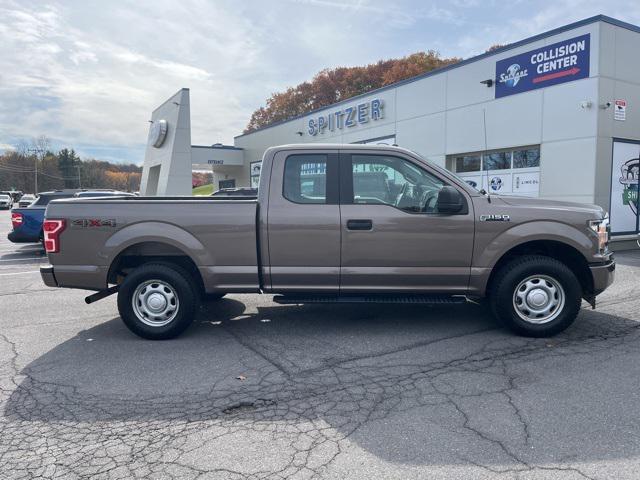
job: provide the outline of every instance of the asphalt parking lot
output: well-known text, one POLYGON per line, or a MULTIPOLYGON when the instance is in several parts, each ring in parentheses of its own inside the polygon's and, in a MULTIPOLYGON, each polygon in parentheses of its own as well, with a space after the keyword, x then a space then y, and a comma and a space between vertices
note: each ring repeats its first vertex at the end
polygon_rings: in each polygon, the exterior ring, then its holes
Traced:
POLYGON ((145 341, 132 335, 119 320, 114 296, 89 306, 82 302, 86 292, 44 287, 36 270, 46 259, 37 245, 11 245, 5 237, 10 225, 8 212, 0 210, 0 478, 130 478, 269 479, 320 478, 343 479, 638 479, 640 458, 640 253, 619 254, 616 284, 599 298, 598 310, 583 309, 573 328, 553 339, 523 339, 502 330, 481 307, 470 305, 452 307, 380 306, 278 306, 268 297, 236 295, 203 306, 197 322, 179 339, 162 342, 145 341))

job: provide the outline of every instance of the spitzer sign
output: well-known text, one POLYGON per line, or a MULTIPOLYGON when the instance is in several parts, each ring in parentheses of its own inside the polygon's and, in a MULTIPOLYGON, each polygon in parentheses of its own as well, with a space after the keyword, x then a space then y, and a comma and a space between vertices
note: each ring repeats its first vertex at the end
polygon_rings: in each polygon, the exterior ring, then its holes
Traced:
POLYGON ((496 62, 496 80, 495 97, 498 98, 514 94, 589 77, 590 37, 589 33, 511 57, 496 62))

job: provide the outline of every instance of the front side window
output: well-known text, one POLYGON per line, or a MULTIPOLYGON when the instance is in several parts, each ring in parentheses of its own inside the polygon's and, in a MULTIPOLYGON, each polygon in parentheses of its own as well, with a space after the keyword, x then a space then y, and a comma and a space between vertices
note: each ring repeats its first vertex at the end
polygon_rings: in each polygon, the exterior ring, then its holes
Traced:
POLYGON ((322 154, 310 154, 308 155, 292 155, 288 157, 285 162, 283 196, 287 199, 295 203, 308 204, 322 204, 326 203, 327 170, 327 156, 322 154))
POLYGON ((432 213, 436 211, 438 193, 445 183, 407 160, 397 157, 377 155, 352 155, 353 189, 353 203, 358 204, 372 204, 389 205, 411 213, 432 213))

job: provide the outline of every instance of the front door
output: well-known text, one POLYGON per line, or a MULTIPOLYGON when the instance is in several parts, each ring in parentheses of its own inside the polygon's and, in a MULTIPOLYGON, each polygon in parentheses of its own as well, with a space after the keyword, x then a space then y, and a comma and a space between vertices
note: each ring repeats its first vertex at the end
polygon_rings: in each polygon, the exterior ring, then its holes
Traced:
POLYGON ((385 292, 411 292, 466 291, 469 281, 474 231, 473 211, 468 197, 466 210, 459 214, 439 214, 437 210, 438 192, 446 182, 417 161, 394 154, 377 154, 341 153, 341 198, 342 254, 340 288, 341 292, 373 291, 385 292))
POLYGON ((333 153, 313 153, 302 150, 298 152, 286 151, 275 155, 272 168, 267 217, 268 227, 268 250, 272 291, 283 292, 294 292, 317 291, 338 292, 340 267, 340 213, 338 191, 338 180, 339 158, 337 150, 333 153))

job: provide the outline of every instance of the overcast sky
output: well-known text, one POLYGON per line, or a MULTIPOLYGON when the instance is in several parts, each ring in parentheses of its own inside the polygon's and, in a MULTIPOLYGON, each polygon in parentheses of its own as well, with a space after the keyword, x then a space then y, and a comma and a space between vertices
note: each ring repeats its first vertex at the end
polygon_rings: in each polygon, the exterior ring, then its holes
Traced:
POLYGON ((436 49, 444 56, 469 57, 482 52, 492 44, 511 42, 600 13, 640 25, 640 0, 565 0, 525 1, 461 0, 447 1, 247 0, 62 1, 0 0, 0 150, 43 133, 53 140, 54 147, 73 146, 82 156, 142 163, 150 112, 179 88, 188 87, 191 93, 192 144, 233 143, 233 137, 243 130, 251 114, 273 92, 309 79, 322 68, 367 64, 383 58, 400 57, 419 50, 436 49))

